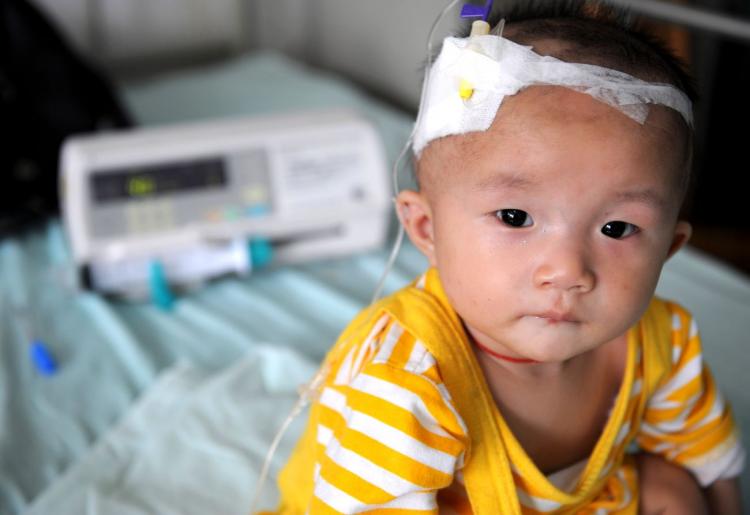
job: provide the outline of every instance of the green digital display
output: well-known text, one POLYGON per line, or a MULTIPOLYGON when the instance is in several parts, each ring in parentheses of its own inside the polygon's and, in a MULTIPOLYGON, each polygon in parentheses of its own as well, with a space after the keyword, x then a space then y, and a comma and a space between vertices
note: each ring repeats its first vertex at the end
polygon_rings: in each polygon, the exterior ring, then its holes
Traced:
POLYGON ((220 157, 200 160, 166 163, 155 165, 128 168, 100 170, 94 171, 90 177, 91 192, 93 200, 99 203, 129 199, 141 199, 193 190, 225 187, 227 181, 224 163, 220 157))
POLYGON ((129 196, 134 197, 145 196, 153 194, 157 192, 157 183, 153 177, 140 175, 136 175, 128 179, 127 187, 129 196))

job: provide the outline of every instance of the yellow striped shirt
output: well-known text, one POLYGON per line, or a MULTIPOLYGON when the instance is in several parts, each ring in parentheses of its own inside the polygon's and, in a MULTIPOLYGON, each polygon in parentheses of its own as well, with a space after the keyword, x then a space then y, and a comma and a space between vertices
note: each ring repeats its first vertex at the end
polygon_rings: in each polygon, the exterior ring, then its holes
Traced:
MULTIPOLYGON (((440 370, 451 363, 437 363, 424 345, 385 314, 375 323, 367 339, 352 346, 345 358, 331 371, 317 402, 316 438, 313 497, 307 511, 312 514, 325 513, 472 513, 460 473, 466 456, 470 453, 471 437, 441 378, 440 370)), ((730 411, 701 358, 700 339, 693 317, 677 303, 667 302, 672 318, 672 370, 648 399, 644 399, 642 351, 638 347, 629 361, 633 380, 623 383, 619 397, 627 396, 625 414, 600 477, 586 478, 586 461, 546 477, 538 471, 516 440, 508 443, 508 452, 522 513, 563 513, 566 507, 544 495, 552 490, 571 492, 584 481, 597 481, 608 476, 601 493, 589 508, 591 512, 615 513, 634 509, 637 480, 633 467, 628 465, 627 450, 634 442, 644 450, 660 455, 691 470, 702 485, 740 474, 745 458, 730 411), (638 417, 640 403, 647 402, 642 419, 638 417)), ((429 291, 430 285, 424 276, 417 285, 429 291)))

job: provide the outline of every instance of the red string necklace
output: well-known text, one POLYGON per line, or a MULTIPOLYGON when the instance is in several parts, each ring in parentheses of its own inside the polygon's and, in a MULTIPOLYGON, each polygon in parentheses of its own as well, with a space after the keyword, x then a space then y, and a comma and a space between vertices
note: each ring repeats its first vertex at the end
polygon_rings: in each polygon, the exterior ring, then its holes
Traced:
POLYGON ((540 362, 531 359, 525 358, 518 358, 504 355, 490 349, 481 344, 474 339, 474 343, 484 352, 496 358, 506 361, 514 363, 518 363, 529 364, 538 363, 540 362))

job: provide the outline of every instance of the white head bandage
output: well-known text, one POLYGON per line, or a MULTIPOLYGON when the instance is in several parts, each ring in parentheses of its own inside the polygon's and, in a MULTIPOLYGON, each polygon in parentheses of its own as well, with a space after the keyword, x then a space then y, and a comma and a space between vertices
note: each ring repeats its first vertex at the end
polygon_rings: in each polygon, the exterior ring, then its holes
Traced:
POLYGON ((532 47, 519 45, 505 38, 493 35, 484 35, 465 38, 446 38, 439 56, 430 71, 413 141, 414 152, 417 156, 430 141, 445 136, 489 129, 504 98, 532 85, 552 85, 563 86, 587 94, 620 110, 643 125, 648 115, 648 104, 660 104, 671 108, 681 114, 688 125, 692 127, 692 105, 686 94, 670 84, 646 82, 625 73, 596 65, 568 63, 549 56, 542 56, 532 51, 532 47))

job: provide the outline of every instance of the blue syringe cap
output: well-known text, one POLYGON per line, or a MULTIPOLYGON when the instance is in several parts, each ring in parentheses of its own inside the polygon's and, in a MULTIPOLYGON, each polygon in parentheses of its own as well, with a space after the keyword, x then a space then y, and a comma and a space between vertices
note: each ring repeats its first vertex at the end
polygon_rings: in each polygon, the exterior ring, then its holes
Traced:
POLYGON ((43 375, 48 376, 55 374, 57 370, 57 365, 51 353, 43 342, 36 340, 31 343, 29 351, 32 362, 37 370, 39 372, 43 375))
POLYGON ((461 18, 479 18, 483 20, 483 21, 487 21, 491 13, 493 4, 493 0, 487 0, 484 6, 479 6, 472 4, 468 4, 463 5, 462 9, 460 14, 461 18))

